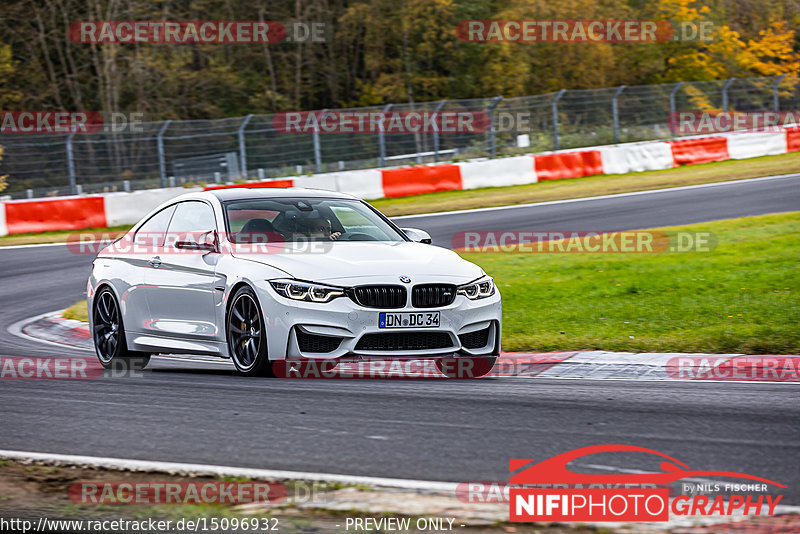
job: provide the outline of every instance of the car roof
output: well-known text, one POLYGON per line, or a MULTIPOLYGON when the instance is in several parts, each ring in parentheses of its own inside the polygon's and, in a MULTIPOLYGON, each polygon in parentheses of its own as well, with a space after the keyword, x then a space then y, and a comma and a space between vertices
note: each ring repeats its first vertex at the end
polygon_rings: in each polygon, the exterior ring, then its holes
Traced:
POLYGON ((338 192, 319 189, 301 188, 280 188, 248 187, 236 187, 216 189, 205 192, 216 197, 222 202, 234 200, 258 199, 281 198, 326 198, 357 199, 353 196, 348 194, 338 192))

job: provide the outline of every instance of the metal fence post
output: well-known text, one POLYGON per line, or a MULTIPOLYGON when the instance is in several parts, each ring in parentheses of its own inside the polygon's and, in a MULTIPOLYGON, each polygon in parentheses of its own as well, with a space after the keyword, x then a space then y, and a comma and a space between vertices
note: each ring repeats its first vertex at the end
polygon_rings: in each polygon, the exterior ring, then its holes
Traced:
POLYGON ((773 84, 773 110, 776 112, 780 110, 779 100, 778 87, 779 84, 786 75, 781 73, 777 78, 773 84))
POLYGON ((73 195, 77 194, 74 160, 72 141, 75 134, 73 130, 67 137, 66 142, 66 151, 68 171, 69 178, 70 194, 73 195))
POLYGON ((737 79, 735 78, 728 78, 722 88, 722 103, 723 113, 728 113, 728 89, 732 83, 737 79))
POLYGON ((619 95, 624 91, 624 89, 628 86, 622 85, 617 88, 612 98, 612 112, 613 126, 614 144, 619 143, 619 133, 620 135, 619 126, 618 99, 619 95))
POLYGON ((434 158, 435 162, 439 162, 439 126, 435 123, 438 113, 447 101, 448 100, 444 99, 439 102, 433 112, 432 117, 432 121, 434 125, 433 137, 434 149, 434 158))
POLYGON ((170 123, 173 122, 170 120, 166 120, 159 130, 157 136, 157 144, 159 165, 161 188, 167 187, 166 167, 163 140, 163 136, 170 123))
POLYGON ((489 132, 489 139, 490 157, 495 157, 496 153, 495 139, 494 116, 494 110, 499 103, 503 98, 501 95, 497 95, 492 101, 488 109, 489 119, 490 119, 489 132))
POLYGON ((566 89, 561 89, 556 95, 553 100, 551 105, 552 107, 553 131, 554 141, 554 150, 559 150, 560 142, 559 142, 558 119, 558 102, 562 97, 566 91, 566 89))
POLYGON ((254 114, 249 114, 244 119, 238 130, 238 135, 240 158, 240 173, 243 178, 247 179, 248 175, 247 171, 246 148, 245 144, 244 129, 252 118, 254 114))
POLYGON ((313 143, 315 160, 316 172, 320 173, 322 172, 321 151, 319 135, 319 123, 322 119, 324 115, 327 111, 327 109, 324 109, 320 112, 318 120, 316 120, 314 124, 313 139, 313 143))
POLYGON ((670 92, 669 98, 670 114, 671 117, 674 117, 676 113, 676 105, 675 98, 677 93, 679 89, 683 86, 684 82, 682 81, 676 83, 676 84, 670 92))
POLYGON ((379 146, 379 167, 386 167, 386 158, 385 135, 385 124, 384 126, 386 112, 387 114, 394 104, 387 104, 381 112, 382 116, 380 123, 378 138, 379 146))

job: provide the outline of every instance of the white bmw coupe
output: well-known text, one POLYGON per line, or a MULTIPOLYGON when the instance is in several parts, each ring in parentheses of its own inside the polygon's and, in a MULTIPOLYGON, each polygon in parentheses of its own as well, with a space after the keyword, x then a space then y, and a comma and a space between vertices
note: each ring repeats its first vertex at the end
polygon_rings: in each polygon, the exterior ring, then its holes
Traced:
POLYGON ((151 354, 196 354, 230 358, 239 372, 246 375, 272 375, 277 362, 321 360, 334 366, 340 359, 433 359, 446 375, 447 363, 464 358, 483 363, 475 368, 474 376, 488 373, 500 351, 501 323, 501 297, 490 276, 452 251, 430 244, 430 236, 421 230, 401 229, 366 202, 342 193, 304 189, 232 188, 182 195, 158 207, 122 237, 102 250, 94 261, 87 293, 91 329, 98 357, 103 365, 146 366, 151 354))

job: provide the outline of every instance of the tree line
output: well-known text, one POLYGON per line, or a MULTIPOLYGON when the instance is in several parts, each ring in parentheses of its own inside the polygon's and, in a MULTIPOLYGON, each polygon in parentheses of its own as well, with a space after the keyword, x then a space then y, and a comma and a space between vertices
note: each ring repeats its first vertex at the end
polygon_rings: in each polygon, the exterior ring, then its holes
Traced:
POLYGON ((204 119, 288 110, 352 107, 428 100, 531 95, 566 88, 575 89, 783 74, 795 77, 800 70, 800 6, 793 0, 462 0, 262 0, 5 0, 0 19, 0 110, 83 110, 144 112, 151 119, 204 119), (234 20, 324 23, 326 41, 237 44, 78 44, 67 37, 70 24, 84 20, 234 20), (473 20, 660 20, 714 23, 710 41, 670 41, 654 43, 463 42, 455 32, 460 21, 473 20))

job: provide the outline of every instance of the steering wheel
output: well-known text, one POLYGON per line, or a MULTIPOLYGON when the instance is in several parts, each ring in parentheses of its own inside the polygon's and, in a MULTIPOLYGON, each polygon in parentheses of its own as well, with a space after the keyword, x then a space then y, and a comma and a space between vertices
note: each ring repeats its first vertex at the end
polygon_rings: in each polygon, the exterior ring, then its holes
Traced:
POLYGON ((347 241, 375 241, 376 239, 375 237, 368 234, 362 233, 354 233, 350 234, 345 234, 347 241))

